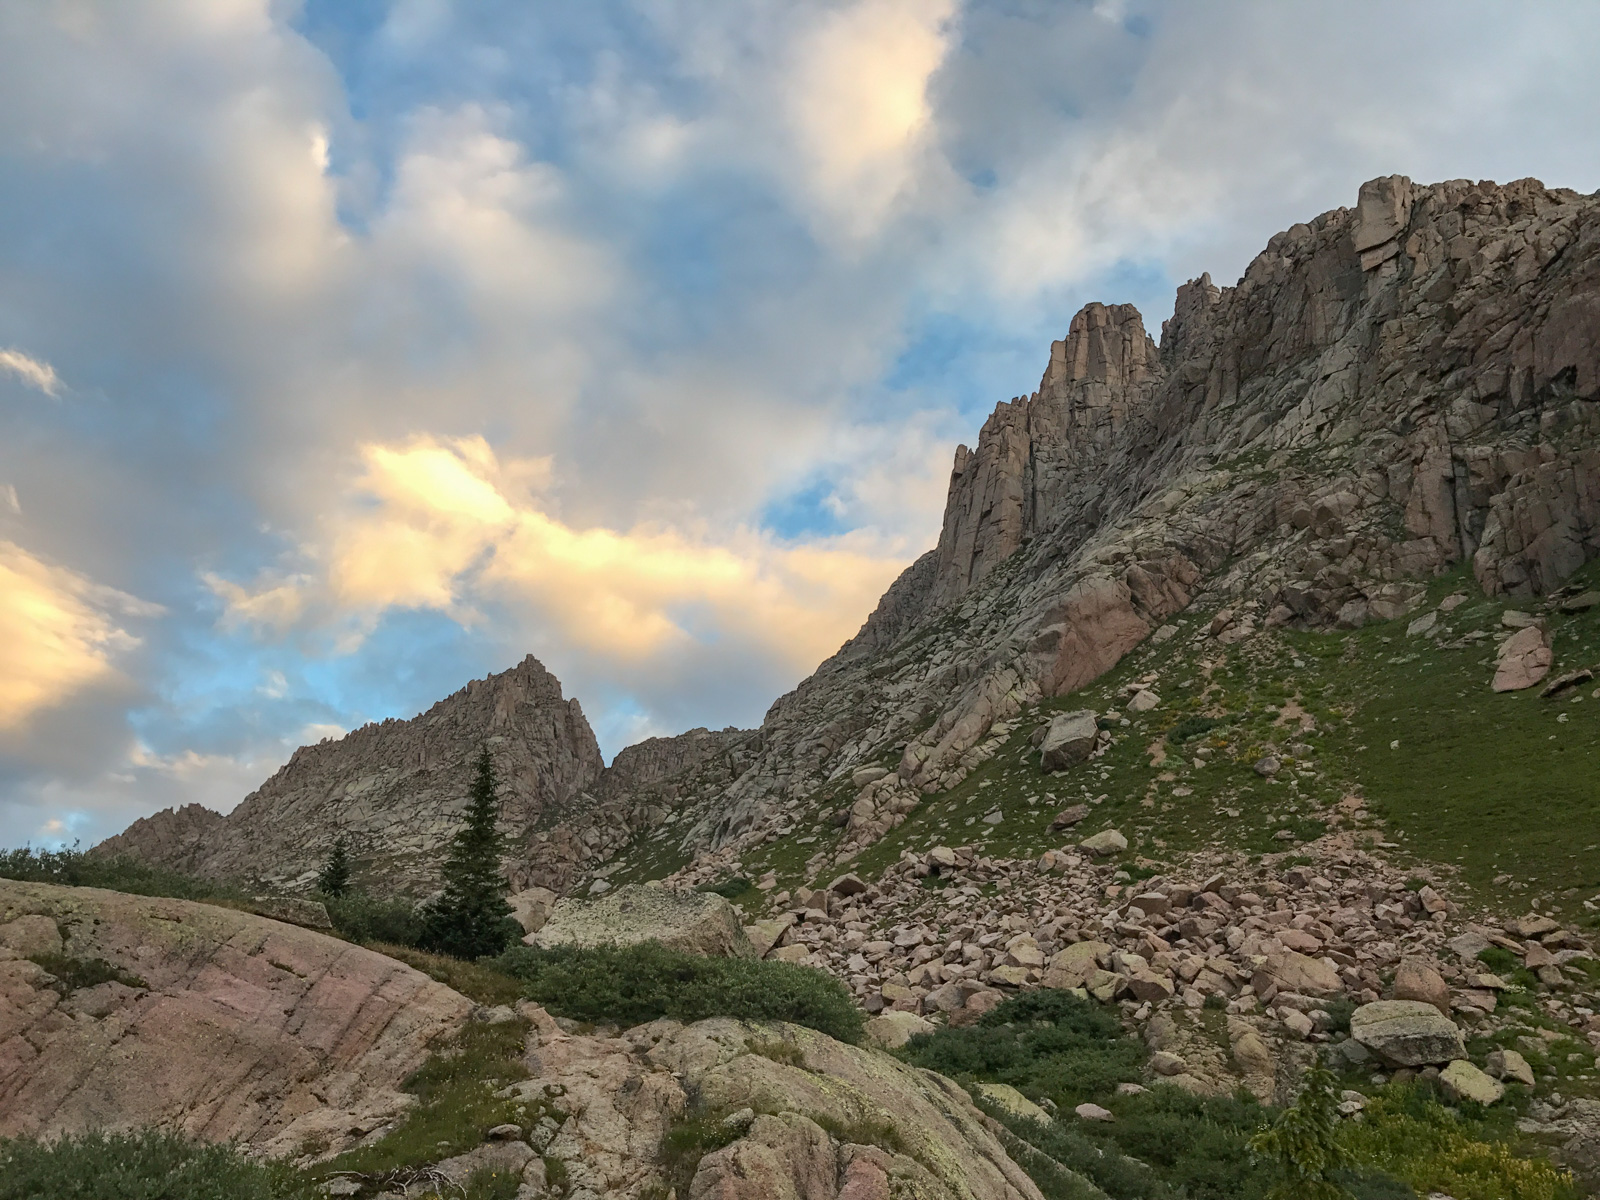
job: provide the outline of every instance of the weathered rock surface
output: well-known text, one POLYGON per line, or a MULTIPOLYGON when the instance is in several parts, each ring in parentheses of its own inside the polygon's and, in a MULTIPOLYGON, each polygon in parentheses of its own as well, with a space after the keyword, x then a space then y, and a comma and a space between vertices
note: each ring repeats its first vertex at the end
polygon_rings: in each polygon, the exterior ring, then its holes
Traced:
POLYGON ((571 897, 559 900, 540 929, 531 938, 533 944, 546 948, 564 945, 591 947, 603 945, 626 946, 654 940, 669 948, 695 954, 725 957, 755 957, 755 953, 732 905, 720 895, 696 892, 677 892, 661 887, 628 885, 596 899, 582 900, 571 897))
POLYGON ((1050 723, 1041 746, 1041 765, 1046 771, 1064 770, 1088 758, 1094 749, 1098 735, 1097 718, 1093 711, 1084 710, 1056 715, 1050 723))
POLYGON ((475 1006, 463 996, 392 959, 314 932, 232 909, 97 890, 0 881, 0 931, 48 923, 64 934, 55 951, 74 959, 106 961, 121 972, 123 980, 69 991, 15 949, 0 950, 0 1136, 47 1136, 93 1128, 124 1129, 156 1124, 208 1140, 236 1139, 275 1154, 294 1154, 312 1142, 336 1151, 398 1116, 412 1100, 398 1086, 426 1058, 430 1043, 457 1030, 475 1006))
POLYGON ((1465 1058, 1465 1050, 1460 1029, 1431 1004, 1423 1001, 1391 1000, 1364 1004, 1351 1015, 1350 1029, 1352 1038, 1370 1050, 1383 1062, 1396 1067, 1409 1067, 1446 1063, 1465 1058))
POLYGON ((1553 654, 1543 631, 1536 626, 1525 626, 1514 633, 1501 647, 1491 685, 1494 691, 1499 692, 1522 690, 1534 686, 1545 678, 1553 661, 1553 654))
POLYGON ((965 1091, 941 1076, 907 1066, 881 1052, 853 1047, 798 1026, 713 1019, 689 1026, 665 1019, 609 1036, 566 1034, 542 1009, 525 1004, 520 1011, 534 1023, 526 1059, 532 1077, 511 1090, 534 1101, 556 1094, 566 1115, 543 1151, 567 1170, 569 1200, 626 1200, 660 1191, 662 1134, 689 1111, 694 1096, 700 1114, 721 1115, 738 1137, 700 1160, 686 1195, 737 1200, 875 1200, 904 1195, 936 1200, 1038 1200, 1038 1190, 1004 1151, 965 1091))

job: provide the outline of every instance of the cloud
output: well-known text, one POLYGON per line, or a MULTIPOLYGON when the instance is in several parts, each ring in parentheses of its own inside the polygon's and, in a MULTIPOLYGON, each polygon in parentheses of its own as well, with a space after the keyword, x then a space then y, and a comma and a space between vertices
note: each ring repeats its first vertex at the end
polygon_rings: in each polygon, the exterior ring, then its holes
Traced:
POLYGON ((810 669, 852 635, 883 590, 909 559, 904 547, 861 532, 794 545, 747 527, 719 535, 646 522, 624 530, 571 526, 541 507, 536 488, 548 473, 544 461, 502 463, 484 440, 420 436, 398 445, 366 445, 357 477, 316 540, 299 547, 299 558, 314 567, 244 585, 213 576, 208 582, 225 604, 225 621, 281 634, 305 625, 335 628, 339 647, 352 652, 388 610, 434 609, 470 627, 487 603, 533 609, 566 643, 602 658, 625 664, 664 655, 700 640, 732 639, 757 648, 796 672, 810 669))
POLYGON ((0 349, 0 371, 12 374, 28 386, 52 398, 59 397, 61 383, 54 368, 48 363, 35 359, 16 349, 0 349))
POLYGON ((138 640, 119 625, 122 616, 158 616, 160 609, 100 585, 68 569, 48 564, 11 542, 0 542, 0 731, 15 730, 40 711, 58 705, 79 692, 116 677, 114 659, 138 645, 138 640))
POLYGON ((932 117, 927 95, 928 82, 948 51, 955 0, 864 0, 832 11, 799 37, 786 87, 789 118, 799 150, 799 176, 833 232, 859 239, 875 234, 916 178, 932 117))

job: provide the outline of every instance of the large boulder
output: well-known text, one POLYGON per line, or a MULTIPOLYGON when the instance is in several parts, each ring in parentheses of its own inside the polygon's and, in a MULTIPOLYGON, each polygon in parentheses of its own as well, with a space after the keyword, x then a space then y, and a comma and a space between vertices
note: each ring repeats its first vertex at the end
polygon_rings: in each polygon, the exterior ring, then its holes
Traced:
POLYGON ((543 928, 558 900, 556 893, 543 887, 532 887, 518 892, 508 897, 508 902, 513 910, 512 914, 527 935, 535 934, 543 928))
POLYGON ((1081 710, 1056 715, 1052 720, 1041 744, 1041 766, 1048 771, 1063 770, 1086 760, 1094 749, 1098 735, 1097 714, 1091 710, 1081 710))
POLYGON ((557 902, 544 926, 532 937, 532 944, 545 948, 560 946, 594 947, 603 945, 626 946, 654 940, 671 949, 712 957, 755 957, 754 950, 730 901, 713 893, 683 892, 642 885, 626 885, 597 899, 583 900, 569 897, 557 902))
POLYGON ((1534 624, 1517 631, 1502 645, 1498 655, 1496 668, 1491 687, 1496 692, 1522 690, 1533 686, 1545 678, 1553 661, 1553 654, 1542 629, 1534 624))
POLYGON ((1430 1003, 1414 1000, 1387 1000, 1362 1005, 1352 1015, 1350 1025, 1351 1037, 1391 1067, 1410 1067, 1446 1063, 1466 1058, 1462 1033, 1455 1024, 1430 1003))
POLYGON ((475 1006, 466 998, 393 959, 313 931, 225 907, 91 889, 0 881, 0 946, 0 998, 0 1136, 52 1137, 91 1129, 123 1130, 156 1125, 210 1141, 235 1139, 272 1154, 299 1154, 312 1145, 336 1152, 400 1114, 411 1101, 399 1086, 426 1058, 431 1044, 459 1028, 475 1006), (25 941, 82 963, 98 960, 115 979, 76 989, 27 958, 25 941), (65 935, 47 947, 32 933, 47 926, 65 935))

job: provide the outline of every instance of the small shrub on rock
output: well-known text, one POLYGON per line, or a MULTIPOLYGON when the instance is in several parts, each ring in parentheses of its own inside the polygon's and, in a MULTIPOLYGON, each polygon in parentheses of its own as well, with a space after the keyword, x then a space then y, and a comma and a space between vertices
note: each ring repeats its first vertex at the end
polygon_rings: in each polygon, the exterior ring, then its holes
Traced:
POLYGON ((0 1141, 0 1200, 310 1200, 315 1194, 308 1178, 286 1164, 250 1160, 233 1146, 196 1144, 169 1132, 147 1131, 121 1134, 86 1133, 45 1143, 31 1140, 0 1141))

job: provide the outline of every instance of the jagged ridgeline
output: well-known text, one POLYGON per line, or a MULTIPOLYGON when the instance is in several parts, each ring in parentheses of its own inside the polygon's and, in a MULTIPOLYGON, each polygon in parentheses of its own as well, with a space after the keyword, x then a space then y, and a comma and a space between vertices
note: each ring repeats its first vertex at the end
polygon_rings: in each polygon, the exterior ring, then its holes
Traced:
POLYGON ((1466 563, 1486 594, 1545 595, 1600 551, 1600 199, 1534 182, 1417 184, 1397 175, 1364 184, 1358 202, 1277 234, 1231 289, 1203 277, 1181 287, 1157 345, 1132 306, 1091 304, 1074 317, 1033 395, 998 405, 972 448, 958 447, 939 544, 896 580, 857 636, 768 712, 760 731, 694 732, 633 747, 605 770, 579 707, 533 659, 454 695, 413 721, 368 726, 339 741, 306 748, 226 819, 192 807, 143 820, 103 847, 206 873, 309 878, 342 829, 383 879, 423 886, 465 795, 471 748, 487 740, 507 789, 506 822, 519 847, 513 882, 565 888, 627 851, 671 869, 697 855, 793 834, 797 814, 841 799, 850 804, 845 849, 870 843, 927 793, 956 787, 999 744, 994 731, 1031 704, 1088 684, 1184 607, 1235 608, 1237 629, 1351 627, 1405 613, 1431 577, 1466 563))

